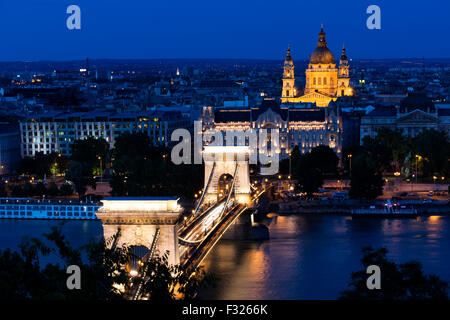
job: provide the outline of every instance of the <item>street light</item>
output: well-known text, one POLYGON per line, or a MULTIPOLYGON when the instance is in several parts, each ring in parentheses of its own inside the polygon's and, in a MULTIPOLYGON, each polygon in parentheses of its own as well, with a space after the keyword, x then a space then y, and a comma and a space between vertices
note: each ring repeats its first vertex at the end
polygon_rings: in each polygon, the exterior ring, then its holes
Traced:
POLYGON ((102 163, 101 158, 102 160, 101 156, 98 156, 98 158, 100 162, 100 183, 102 183, 102 163))
POLYGON ((350 175, 351 177, 352 164, 351 160, 352 162, 352 154, 348 154, 348 156, 350 163, 350 175))
POLYGON ((291 153, 289 153, 289 177, 291 174, 291 153))
POLYGON ((416 181, 416 185, 418 181, 418 162, 420 157, 421 156, 417 154, 415 155, 416 159, 416 176, 415 174, 416 181))

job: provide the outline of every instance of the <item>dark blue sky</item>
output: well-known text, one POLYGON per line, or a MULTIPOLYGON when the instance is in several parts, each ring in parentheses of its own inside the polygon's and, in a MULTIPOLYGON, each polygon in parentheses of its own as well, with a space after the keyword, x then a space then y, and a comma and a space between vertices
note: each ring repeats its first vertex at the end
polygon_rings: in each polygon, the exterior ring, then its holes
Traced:
POLYGON ((0 0, 0 26, 2 31, 0 61, 35 60, 61 60, 94 58, 247 58, 284 59, 287 44, 291 45, 293 56, 298 59, 307 58, 316 45, 320 24, 324 23, 328 45, 334 54, 338 55, 344 41, 349 58, 400 58, 404 57, 431 58, 450 57, 450 2, 446 0, 373 0, 369 1, 361 0, 306 1, 302 0, 175 0, 160 1, 147 0, 25 0, 0 0), (81 7, 82 29, 78 31, 69 31, 66 27, 66 7, 74 3, 81 7), (367 30, 366 25, 366 7, 372 3, 381 7, 381 30, 367 30))

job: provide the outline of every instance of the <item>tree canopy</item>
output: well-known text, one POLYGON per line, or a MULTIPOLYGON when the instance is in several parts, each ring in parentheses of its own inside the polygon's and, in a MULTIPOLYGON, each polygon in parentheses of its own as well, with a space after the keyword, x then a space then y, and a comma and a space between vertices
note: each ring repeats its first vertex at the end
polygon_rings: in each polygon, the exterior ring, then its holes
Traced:
POLYGON ((448 282, 441 280, 437 276, 424 274, 421 264, 415 260, 400 264, 388 260, 387 256, 388 250, 385 248, 374 249, 371 247, 364 247, 362 250, 363 255, 361 262, 363 266, 363 270, 351 273, 351 280, 349 283, 349 289, 342 292, 341 299, 363 299, 378 300, 382 299, 397 300, 413 300, 436 299, 448 299, 448 282), (369 276, 366 271, 369 265, 375 265, 379 267, 381 272, 381 289, 375 289, 369 290, 366 283, 369 276))
POLYGON ((92 241, 79 248, 73 248, 62 233, 60 226, 51 228, 50 232, 44 235, 49 245, 37 238, 24 238, 17 251, 13 251, 9 248, 0 252, 0 300, 119 300, 128 299, 135 283, 142 283, 142 294, 156 301, 195 298, 200 287, 214 285, 215 279, 213 275, 205 273, 202 268, 194 268, 188 271, 177 265, 169 265, 167 259, 167 252, 163 256, 158 254, 142 263, 136 276, 132 276, 129 272, 130 260, 140 258, 134 255, 131 245, 116 246, 117 241, 120 236, 120 232, 108 239, 99 241, 92 241), (81 289, 71 290, 66 285, 69 275, 66 270, 69 265, 76 265, 80 268, 81 276, 81 289), (45 265, 41 265, 41 258, 51 254, 57 257, 58 261, 45 265))
POLYGON ((113 195, 127 196, 176 195, 188 197, 193 197, 194 193, 201 189, 203 181, 203 165, 192 165, 184 164, 176 165, 171 162, 169 149, 161 146, 152 146, 150 139, 145 133, 125 133, 117 138, 112 154, 113 162, 112 166, 113 170, 113 175, 110 183, 113 195))
POLYGON ((349 191, 349 196, 352 198, 359 198, 374 199, 383 193, 383 189, 384 181, 381 173, 377 171, 376 164, 376 160, 374 160, 368 152, 360 152, 353 157, 352 168, 350 182, 351 187, 349 191))
POLYGON ((301 155, 298 146, 296 146, 291 154, 292 175, 294 179, 296 179, 298 183, 298 188, 309 196, 312 196, 315 191, 316 193, 323 184, 325 176, 334 176, 337 172, 338 158, 332 149, 327 146, 319 146, 312 149, 311 152, 301 155))

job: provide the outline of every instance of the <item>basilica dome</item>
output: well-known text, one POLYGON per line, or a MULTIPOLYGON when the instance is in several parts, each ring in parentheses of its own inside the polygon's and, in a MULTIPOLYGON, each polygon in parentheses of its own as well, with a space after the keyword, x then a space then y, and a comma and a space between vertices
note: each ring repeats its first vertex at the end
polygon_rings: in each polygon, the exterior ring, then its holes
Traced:
POLYGON ((322 28, 320 32, 319 33, 319 41, 316 48, 313 52, 310 57, 310 64, 331 64, 335 63, 335 59, 333 54, 331 52, 327 47, 327 43, 325 40, 325 33, 322 28))

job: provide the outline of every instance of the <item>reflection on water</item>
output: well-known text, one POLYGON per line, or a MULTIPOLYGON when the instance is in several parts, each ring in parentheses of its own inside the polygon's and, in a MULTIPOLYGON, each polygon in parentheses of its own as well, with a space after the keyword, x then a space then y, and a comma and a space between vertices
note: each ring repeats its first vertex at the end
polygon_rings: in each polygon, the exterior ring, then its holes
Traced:
MULTIPOLYGON (((220 241, 204 261, 205 268, 220 278, 217 287, 202 291, 200 297, 211 299, 334 299, 346 288, 351 272, 360 269, 360 254, 362 246, 387 247, 391 258, 398 262, 403 262, 414 259, 422 262, 426 272, 435 274, 450 282, 450 216, 433 216, 414 219, 391 219, 371 218, 355 219, 341 215, 300 215, 280 216, 274 215, 269 226, 271 239, 267 241, 220 241)), ((0 219, 0 249, 11 248, 16 249, 23 236, 38 237, 60 223, 56 221, 34 220, 8 220, 0 219)), ((78 247, 89 242, 90 239, 99 240, 102 235, 102 227, 100 221, 66 221, 62 229, 64 234, 73 246, 78 247)), ((53 257, 46 257, 42 263, 47 263, 53 257)))
POLYGON ((216 288, 208 289, 201 292, 201 297, 211 299, 333 299, 338 297, 340 292, 346 288, 351 272, 360 269, 360 254, 362 246, 387 247, 389 251, 389 257, 399 262, 415 259, 422 263, 427 273, 434 273, 450 281, 450 216, 421 217, 417 219, 384 219, 376 218, 354 219, 348 216, 334 215, 292 215, 290 216, 275 216, 269 225, 271 240, 262 242, 246 241, 220 241, 204 261, 205 269, 217 275, 220 279, 216 288))

